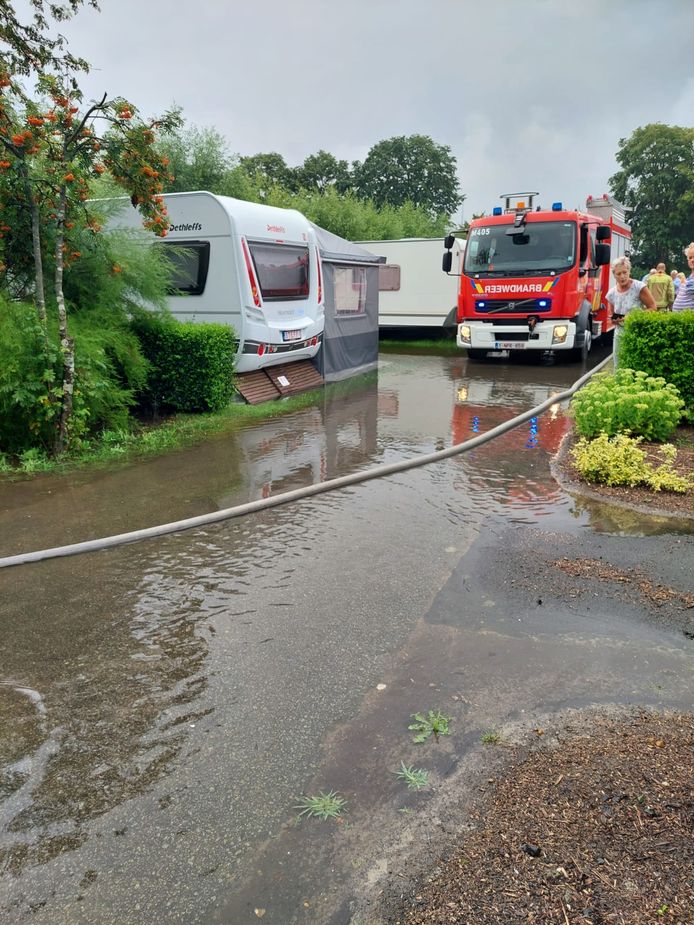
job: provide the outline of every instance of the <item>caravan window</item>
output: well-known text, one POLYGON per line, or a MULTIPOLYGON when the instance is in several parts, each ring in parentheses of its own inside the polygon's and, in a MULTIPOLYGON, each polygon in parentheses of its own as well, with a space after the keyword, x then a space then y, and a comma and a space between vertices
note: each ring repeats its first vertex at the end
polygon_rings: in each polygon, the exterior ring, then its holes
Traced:
POLYGON ((171 268, 172 274, 169 283, 169 291, 173 293, 183 293, 191 295, 199 295, 203 293, 208 273, 210 253, 210 241, 178 241, 176 242, 163 242, 157 246, 165 248, 164 252, 171 268))
POLYGON ((267 301, 306 299, 309 295, 309 255, 308 246, 301 246, 254 242, 248 241, 249 246, 263 299, 267 301))
POLYGON ((367 284, 366 269, 361 267, 334 266, 334 302, 336 315, 347 315, 352 316, 366 314, 366 296, 367 284))
POLYGON ((391 264, 383 264, 378 266, 379 274, 379 291, 400 291, 400 277, 401 269, 399 265, 391 264))

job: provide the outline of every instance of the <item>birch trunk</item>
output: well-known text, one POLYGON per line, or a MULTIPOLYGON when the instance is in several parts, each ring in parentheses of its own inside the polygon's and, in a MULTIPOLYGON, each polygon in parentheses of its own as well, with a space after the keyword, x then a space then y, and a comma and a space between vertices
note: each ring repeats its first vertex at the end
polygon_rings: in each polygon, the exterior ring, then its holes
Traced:
POLYGON ((47 321, 40 231, 40 217, 38 204, 32 190, 27 163, 22 159, 20 170, 26 198, 30 208, 34 270, 35 294, 34 298, 40 322, 44 332, 44 339, 47 339, 47 321))
POLYGON ((63 290, 64 256, 63 252, 64 236, 64 226, 66 211, 66 190, 64 185, 61 189, 57 217, 57 232, 55 250, 55 292, 58 311, 60 344, 63 363, 62 403, 55 444, 55 452, 57 456, 66 449, 69 441, 69 426, 73 411, 74 378, 75 366, 74 339, 69 336, 67 313, 63 290))

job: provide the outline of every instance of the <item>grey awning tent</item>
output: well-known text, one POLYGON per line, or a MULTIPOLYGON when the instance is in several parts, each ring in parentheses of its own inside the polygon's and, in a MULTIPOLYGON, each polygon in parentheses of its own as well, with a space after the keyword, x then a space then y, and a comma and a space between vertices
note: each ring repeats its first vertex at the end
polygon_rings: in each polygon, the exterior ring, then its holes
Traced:
POLYGON ((378 265, 385 262, 385 257, 381 257, 314 224, 322 263, 325 312, 325 324, 323 344, 314 362, 326 382, 335 381, 377 368, 378 362, 378 312, 379 278, 378 265))

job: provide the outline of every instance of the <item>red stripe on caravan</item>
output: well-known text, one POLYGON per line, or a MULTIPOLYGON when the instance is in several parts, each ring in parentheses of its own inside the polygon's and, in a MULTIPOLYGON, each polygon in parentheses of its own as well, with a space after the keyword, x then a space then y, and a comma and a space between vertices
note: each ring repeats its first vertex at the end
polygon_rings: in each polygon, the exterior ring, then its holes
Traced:
POLYGON ((241 240, 244 257, 254 302, 255 306, 260 308, 262 305, 258 285, 256 280, 246 239, 242 237, 241 240))
POLYGON ((317 267, 318 291, 318 296, 317 300, 318 304, 321 304, 323 300, 322 291, 322 278, 320 257, 318 247, 314 248, 316 253, 317 267))

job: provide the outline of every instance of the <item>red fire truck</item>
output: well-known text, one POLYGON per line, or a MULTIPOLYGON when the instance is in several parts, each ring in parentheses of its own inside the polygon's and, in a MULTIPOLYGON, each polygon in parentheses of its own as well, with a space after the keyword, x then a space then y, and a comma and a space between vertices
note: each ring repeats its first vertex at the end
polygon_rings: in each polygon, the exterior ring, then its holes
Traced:
MULTIPOLYGON (((628 252, 631 231, 625 221, 624 208, 607 194, 587 200, 585 212, 565 209, 561 202, 554 202, 549 210, 533 204, 536 192, 503 195, 504 207, 494 207, 492 215, 471 221, 460 277, 457 310, 457 343, 472 358, 481 358, 489 352, 528 350, 562 353, 573 360, 585 360, 592 342, 613 329, 605 296, 610 286, 610 259, 628 252)), ((450 275, 455 238, 446 237, 442 269, 450 275)))

